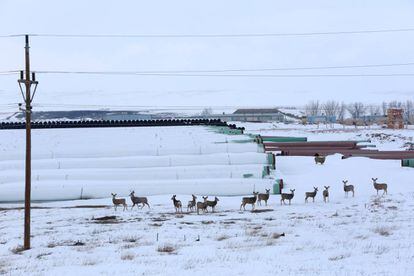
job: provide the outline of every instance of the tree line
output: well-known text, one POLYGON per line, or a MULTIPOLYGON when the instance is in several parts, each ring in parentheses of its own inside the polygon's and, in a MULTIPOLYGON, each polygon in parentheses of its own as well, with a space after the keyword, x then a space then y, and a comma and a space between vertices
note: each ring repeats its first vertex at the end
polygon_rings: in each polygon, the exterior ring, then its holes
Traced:
POLYGON ((380 104, 375 105, 371 104, 365 104, 362 102, 357 102, 347 103, 330 100, 325 102, 321 102, 317 100, 308 102, 305 106, 305 112, 306 116, 318 116, 322 115, 329 116, 335 116, 338 121, 342 121, 348 118, 357 119, 362 118, 365 116, 386 116, 388 108, 400 108, 404 110, 404 116, 405 120, 410 122, 414 122, 414 103, 412 100, 402 101, 395 101, 385 102, 385 101, 380 104))

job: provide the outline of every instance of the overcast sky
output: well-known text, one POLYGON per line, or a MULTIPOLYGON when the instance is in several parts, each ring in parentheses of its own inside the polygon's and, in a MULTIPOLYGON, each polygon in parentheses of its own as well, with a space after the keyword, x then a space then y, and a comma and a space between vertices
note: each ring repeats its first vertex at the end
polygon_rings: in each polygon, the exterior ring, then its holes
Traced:
MULTIPOLYGON (((384 29, 414 28, 414 1, 365 0, 289 1, 240 1, 219 0, 197 1, 164 0, 136 1, 60 1, 0 0, 0 35, 25 33, 82 34, 217 34, 321 32, 384 29)), ((414 62, 414 32, 355 34, 320 36, 227 38, 93 38, 56 38, 32 37, 31 42, 32 70, 81 70, 104 71, 238 69, 402 63, 414 62)), ((39 109, 59 109, 59 105, 73 105, 73 108, 93 106, 140 106, 146 105, 169 106, 193 105, 200 106, 252 106, 301 105, 312 99, 326 100, 333 99, 349 102, 358 100, 368 103, 378 103, 384 100, 399 100, 414 99, 414 77, 297 78, 197 77, 111 76, 42 75, 38 74, 40 83, 35 101, 39 109)), ((20 70, 24 68, 24 39, 20 38, 0 38, 0 71, 11 70, 20 70)), ((361 74, 414 73, 414 65, 392 68, 343 69, 264 72, 268 74, 361 74)), ((16 76, 0 76, 0 110, 4 110, 7 104, 21 102, 16 76)))

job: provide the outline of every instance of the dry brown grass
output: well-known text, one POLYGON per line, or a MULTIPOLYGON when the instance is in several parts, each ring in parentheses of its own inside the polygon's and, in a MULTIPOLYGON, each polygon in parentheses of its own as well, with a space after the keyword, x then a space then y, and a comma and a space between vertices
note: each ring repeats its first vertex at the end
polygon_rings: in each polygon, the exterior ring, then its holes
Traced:
POLYGON ((271 236, 272 239, 279 239, 280 237, 284 237, 285 235, 285 233, 273 233, 271 236))
POLYGON ((123 238, 123 240, 124 242, 135 243, 139 241, 140 237, 134 236, 130 236, 123 238))
POLYGON ((373 232, 378 234, 382 236, 388 236, 392 234, 391 229, 391 228, 384 226, 380 226, 382 227, 378 227, 374 229, 373 228, 373 232))
POLYGON ((121 255, 121 260, 129 260, 129 261, 134 259, 135 257, 136 256, 132 253, 125 253, 121 255))
POLYGON ((343 254, 341 255, 331 257, 327 258, 331 261, 338 261, 346 258, 350 256, 349 254, 345 254, 344 256, 343 254))
POLYGON ((166 245, 168 244, 160 246, 159 246, 157 250, 158 252, 162 253, 166 253, 171 254, 175 252, 176 252, 176 248, 174 246, 170 245, 166 245))
POLYGON ((46 252, 48 253, 42 253, 36 256, 37 259, 41 259, 46 256, 48 256, 52 254, 51 252, 46 252))
POLYGON ((215 239, 218 241, 222 241, 230 238, 230 236, 223 234, 219 236, 215 239))
POLYGON ((20 254, 25 250, 23 246, 17 246, 12 248, 11 247, 10 251, 15 254, 20 254))
POLYGON ((93 260, 84 260, 82 263, 83 266, 93 266, 97 264, 97 262, 93 260))

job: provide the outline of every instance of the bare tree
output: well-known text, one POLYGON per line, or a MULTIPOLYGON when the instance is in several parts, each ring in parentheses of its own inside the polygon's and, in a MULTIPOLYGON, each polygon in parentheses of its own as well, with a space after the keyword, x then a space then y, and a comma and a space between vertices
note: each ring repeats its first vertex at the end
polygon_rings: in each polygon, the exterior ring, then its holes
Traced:
POLYGON ((319 101, 310 101, 305 107, 305 111, 307 116, 315 116, 320 115, 321 107, 319 101))
POLYGON ((201 116, 205 117, 209 117, 208 116, 213 114, 213 111, 211 107, 207 107, 209 108, 204 108, 201 113, 201 116))
POLYGON ((375 105, 370 105, 369 108, 369 115, 373 116, 378 115, 382 114, 381 113, 381 110, 379 106, 375 105))
POLYGON ((365 105, 361 102, 356 102, 349 104, 347 107, 348 112, 350 113, 353 119, 357 119, 365 115, 366 111, 366 109, 365 105))
POLYGON ((338 120, 341 122, 343 122, 345 118, 346 108, 346 104, 343 102, 342 102, 339 107, 338 114, 338 120))
POLYGON ((387 115, 388 104, 384 101, 382 104, 382 115, 385 116, 387 115))
POLYGON ((407 100, 404 104, 404 106, 405 116, 408 123, 413 123, 414 121, 414 105, 413 101, 409 100, 407 100))
POLYGON ((337 102, 332 100, 333 101, 328 101, 322 105, 322 108, 326 116, 333 116, 337 117, 339 112, 340 106, 341 105, 337 102))
POLYGON ((403 104, 402 102, 398 101, 392 101, 388 103, 388 108, 402 108, 403 104))

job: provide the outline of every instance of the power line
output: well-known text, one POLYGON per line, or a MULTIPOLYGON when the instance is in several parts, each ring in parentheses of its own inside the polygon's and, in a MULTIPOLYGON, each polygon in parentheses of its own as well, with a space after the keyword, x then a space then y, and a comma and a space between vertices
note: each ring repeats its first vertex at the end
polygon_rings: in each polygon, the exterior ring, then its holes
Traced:
MULTIPOLYGON (((214 34, 69 34, 43 33, 30 33, 26 35, 34 37, 70 38, 234 38, 257 37, 278 37, 301 36, 311 36, 334 35, 361 34, 389 33, 402 32, 410 32, 414 31, 414 28, 399 28, 395 29, 375 29, 361 30, 339 31, 311 32, 274 33, 257 33, 219 34, 218 33, 214 34)), ((27 34, 11 34, 9 35, 1 35, 0 37, 22 37, 27 34)))
POLYGON ((169 77, 246 77, 269 78, 308 78, 331 77, 407 77, 414 76, 414 73, 404 73, 382 74, 292 74, 236 74, 194 74, 172 73, 151 73, 129 72, 98 71, 36 71, 36 73, 41 74, 67 74, 90 75, 112 75, 125 76, 129 75, 138 76, 146 76, 169 77))
POLYGON ((25 35, 21 34, 14 34, 10 35, 0 35, 0 38, 9 38, 18 37, 22 37, 25 35))
POLYGON ((183 73, 211 73, 234 72, 247 72, 270 71, 282 71, 305 70, 313 70, 336 69, 365 68, 390 67, 410 66, 414 65, 414 62, 410 62, 406 63, 402 63, 380 64, 344 65, 334 66, 318 66, 296 67, 290 67, 268 68, 252 68, 250 69, 246 68, 214 69, 208 70, 204 69, 196 70, 154 70, 132 71, 58 71, 35 71, 38 73, 59 73, 63 74, 70 73, 85 74, 90 73, 99 74, 103 73, 108 74, 154 74, 183 73))
MULTIPOLYGON (((395 67, 409 66, 413 66, 414 62, 409 62, 405 63, 374 64, 345 65, 329 66, 316 66, 294 67, 263 68, 240 68, 218 69, 210 69, 188 70, 153 70, 131 71, 70 71, 48 70, 39 70, 34 72, 45 74, 109 74, 118 75, 128 74, 132 75, 137 74, 161 74, 180 73, 178 74, 187 73, 208 73, 243 72, 249 72, 272 71, 283 71, 306 70, 314 70, 337 69, 367 68, 395 67)), ((10 70, 6 71, 0 71, 0 75, 11 75, 21 72, 18 70, 10 70)))
POLYGON ((0 75, 14 75, 18 73, 20 71, 14 70, 10 71, 0 71, 0 75))

